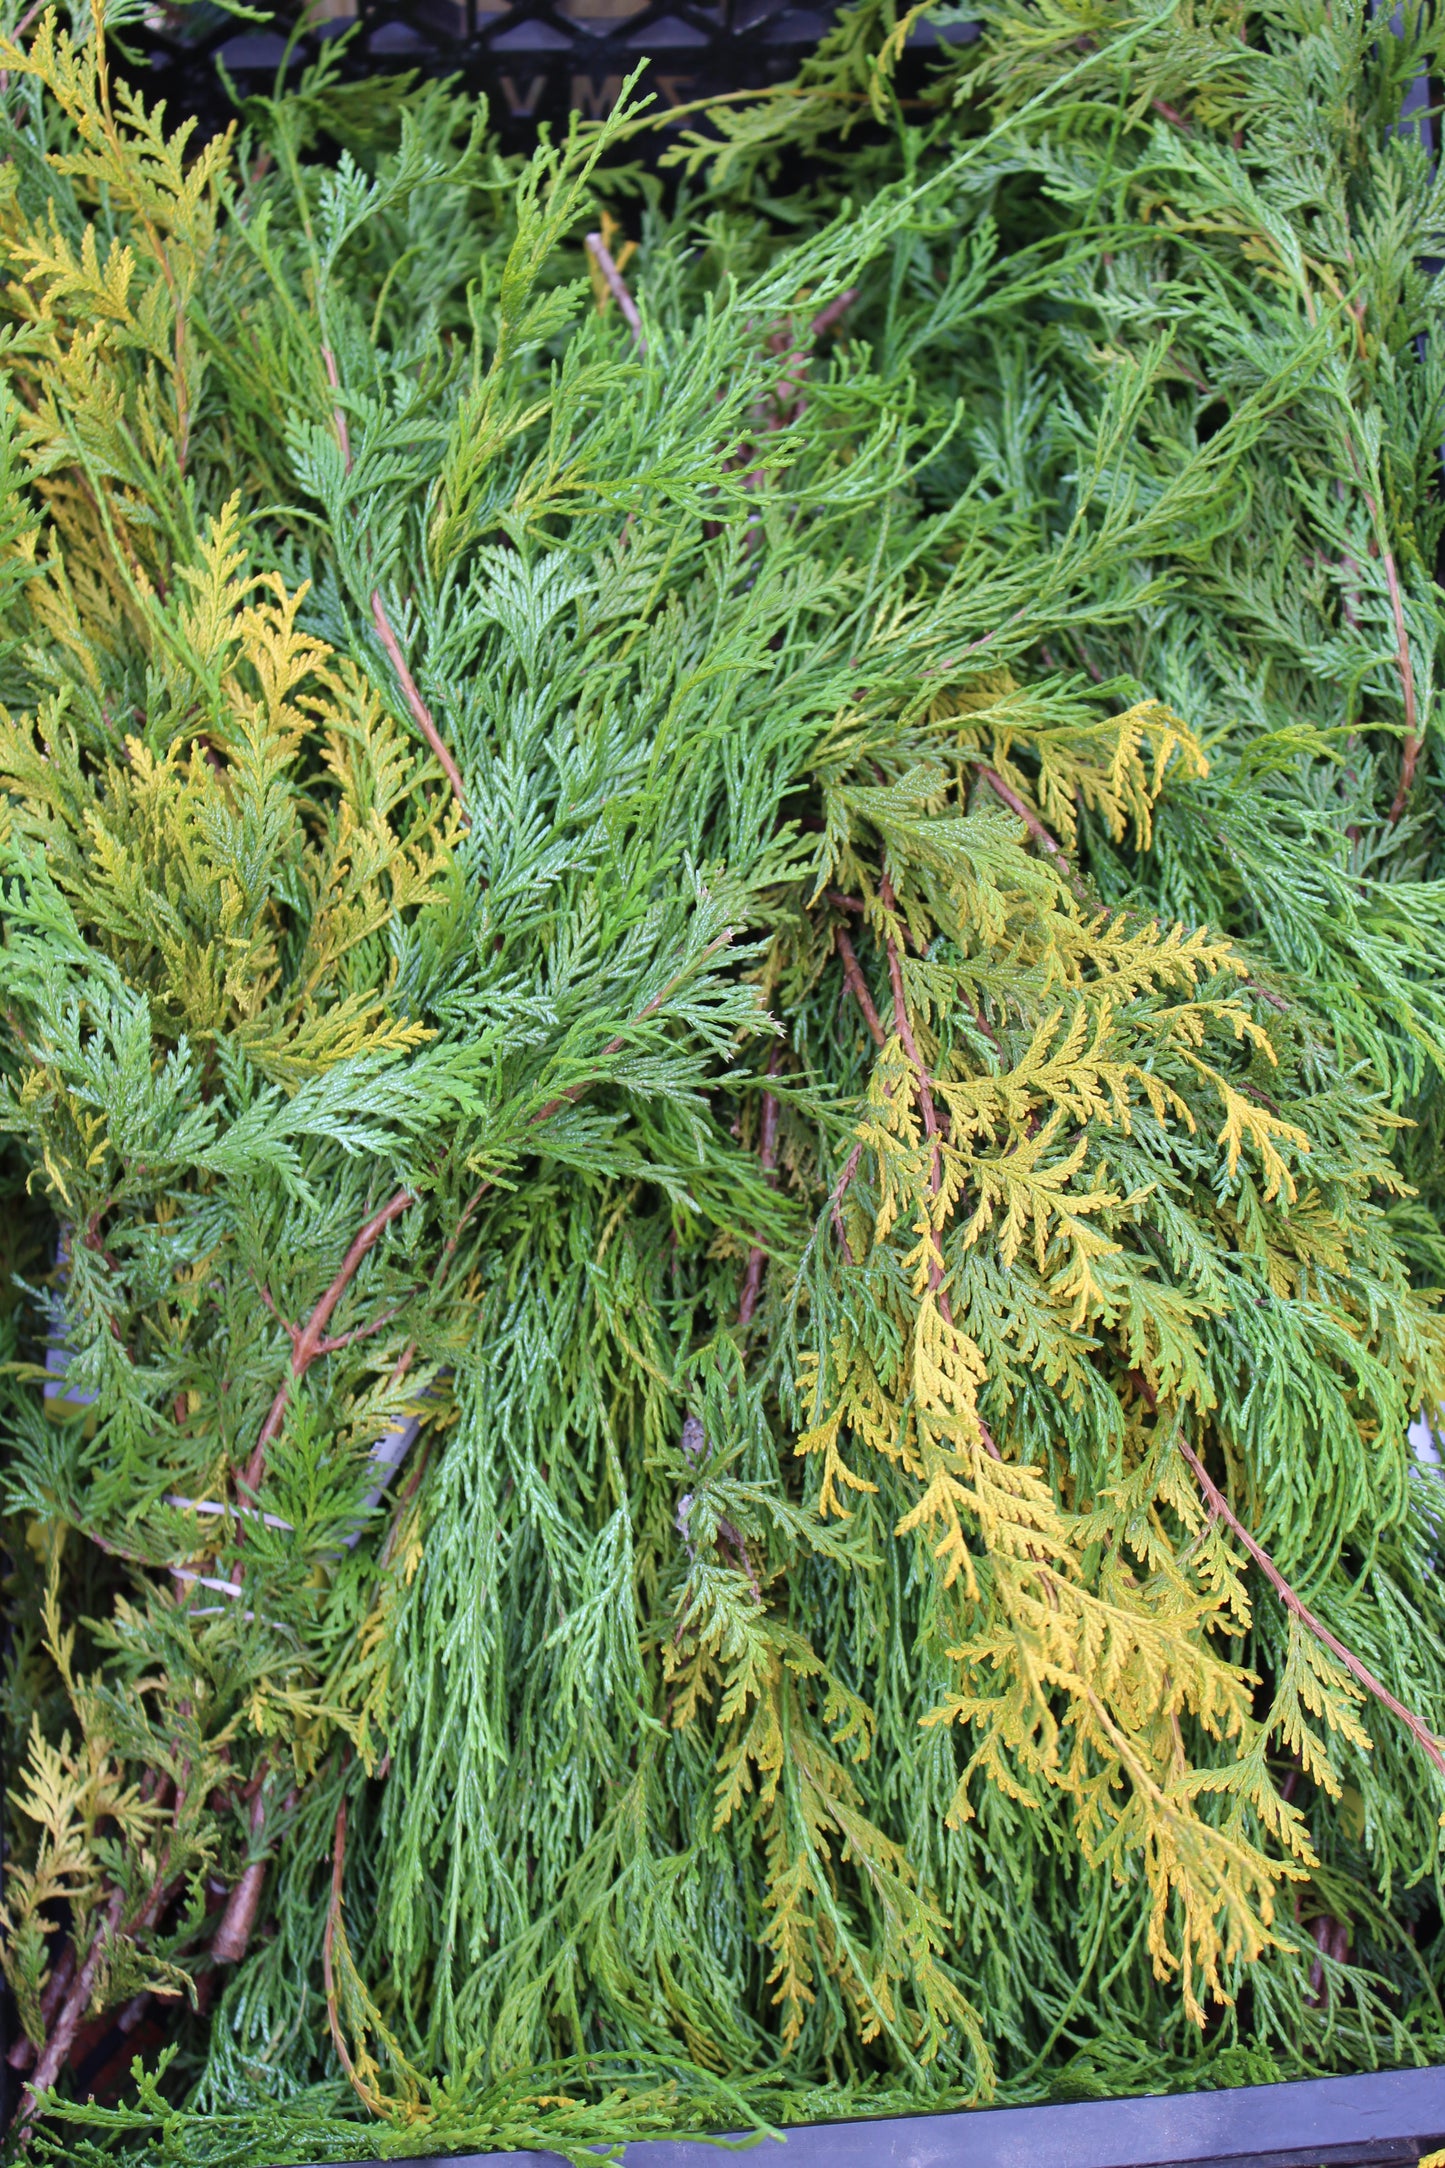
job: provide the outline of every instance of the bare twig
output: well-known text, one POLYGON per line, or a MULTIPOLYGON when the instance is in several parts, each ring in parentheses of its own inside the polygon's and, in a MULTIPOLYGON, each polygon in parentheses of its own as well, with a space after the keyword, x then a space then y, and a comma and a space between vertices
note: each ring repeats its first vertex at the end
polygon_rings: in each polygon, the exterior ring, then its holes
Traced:
MULTIPOLYGON (((924 1105, 925 1126, 933 1142, 932 1187, 935 1195, 942 1180, 937 1137, 938 1127, 929 1078, 920 1061, 902 997, 901 975, 896 944, 889 938, 888 952, 896 1028, 919 1078, 924 1105)), ((848 934, 837 927, 835 937, 848 986, 857 999, 876 1045, 882 1048, 887 1039, 848 934)), ((829 1211, 845 1261, 851 1266, 854 1262, 841 1215, 841 1202, 857 1171, 863 1146, 855 1143, 829 1201, 829 1211)), ((838 907, 860 913, 867 908, 856 900, 830 890, 827 899, 838 907)), ((882 901, 890 912, 895 908, 892 888, 885 870, 882 883, 882 901)), ((930 1263, 930 1282, 936 1287, 941 1279, 941 1262, 930 1263)), ((936 1260, 942 1260, 936 1233, 934 1243, 936 1260)), ((942 1306, 948 1316, 946 1297, 942 1306)))
POLYGON ((1082 641, 1076 638, 1074 645, 1080 661, 1093 682, 1100 685, 1103 681, 1103 673, 1084 648, 1082 641))
POLYGON ((40 2096, 55 2083, 65 2063, 91 1999, 95 1979, 107 1947, 119 1927, 123 1905, 123 1892, 117 1888, 111 1895, 102 1918, 96 1924, 86 1956, 60 2006, 56 2019, 23 2093, 16 2127, 26 2130, 38 2110, 40 2096))
POLYGON ((633 342, 640 356, 645 356, 647 350, 639 313, 625 281, 600 232, 593 232, 586 236, 585 244, 615 300, 629 328, 633 342))
MULTIPOLYGON (((303 1328, 285 1325, 292 1342, 290 1375, 278 1389, 240 1482, 254 1497, 264 1476, 267 1449, 280 1431, 293 1387, 317 1358, 377 1329, 376 1324, 339 1337, 327 1337, 326 1325, 360 1265, 388 1225, 415 1201, 413 1193, 401 1188, 367 1221, 353 1240, 336 1275, 303 1328)), ((538 1126, 581 1098, 597 1080, 585 1079, 547 1103, 530 1118, 530 1126, 538 1126)), ((656 1012, 686 976, 686 969, 678 973, 646 1003, 633 1020, 634 1027, 656 1012)), ((484 1181, 471 1198, 445 1251, 443 1269, 453 1254, 462 1229, 491 1185, 484 1181)), ((729 929, 709 942, 696 960, 699 965, 733 938, 729 929)), ((618 1034, 602 1050, 599 1060, 608 1059, 625 1045, 625 1034, 618 1034)), ((394 1311, 377 1322, 385 1323, 394 1311)))
MULTIPOLYGON (((105 1914, 95 1927, 86 1959, 77 1974, 75 1950, 67 1947, 40 2002, 46 2037, 17 2117, 17 2129, 26 2129, 39 2104, 39 2094, 51 2087, 63 2068, 87 2012, 106 1946, 119 1934, 130 1939, 150 1932, 184 1880, 184 1875, 167 1876, 172 1838, 167 1838, 152 1885, 128 1920, 123 1915, 123 1890, 111 1890, 105 1914)), ((187 1762, 167 1817, 172 1835, 185 1811, 187 1762)), ((164 1807, 172 1780, 149 1770, 149 1799, 164 1807)), ((6 2058, 14 2068, 24 2068, 35 2052, 26 2039, 24 2056, 11 2051, 6 2058)), ((139 2023, 138 2011, 128 2026, 121 2015, 121 2032, 139 2023)))
POLYGON ((1067 879, 1077 899, 1087 904, 1087 890, 1060 845, 1034 811, 991 765, 979 763, 976 771, 998 797, 1024 824, 1035 843, 1050 856, 1060 871, 1067 879))
POLYGON ((334 1968, 334 1944, 340 1921, 346 1843, 347 1803, 344 1795, 338 1807, 334 1828, 331 1888, 322 1948, 323 1981, 329 2030, 336 2053, 350 2083, 367 2109, 373 2109, 375 2104, 360 2080, 342 2033, 334 1968))
MULTIPOLYGON (((1390 824, 1397 824, 1403 814, 1413 783, 1421 745, 1412 662, 1399 580, 1394 554, 1384 541, 1382 528, 1381 550, 1391 601, 1406 727, 1402 748, 1401 771, 1389 815, 1390 824)), ((1376 524, 1380 524, 1373 502, 1367 495, 1376 524)))
MULTIPOLYGON (((464 823, 471 824, 458 767, 416 685, 384 607, 379 588, 370 597, 375 626, 414 719, 441 766, 457 802, 464 823)), ((333 402, 333 424, 347 474, 352 470, 352 455, 346 418, 339 402, 333 402)), ((329 383, 334 394, 341 388, 333 351, 323 344, 321 352, 329 383)))
POLYGON ((855 1142, 829 1200, 830 1213, 845 1261, 851 1267, 855 1262, 846 1234, 841 1215, 841 1205, 843 1198, 855 1175, 861 1158, 862 1144, 855 1142))
POLYGON ((1413 667, 1397 565, 1389 542, 1379 500, 1367 482, 1346 423, 1344 434, 1345 448, 1371 520, 1390 595, 1405 724, 1400 777, 1388 817, 1392 826, 1398 823, 1403 814, 1414 779, 1421 744, 1413 667))
MULTIPOLYGON (((75 1958, 73 1946, 68 1941, 55 1966, 41 1998, 40 2015, 47 2035, 57 2012, 69 1991, 75 1972, 75 1958)), ((8 2048, 7 2061, 11 2068, 22 2071, 28 2068, 36 2056, 35 2045, 23 2034, 8 2048)))
POLYGON ((814 341, 825 335, 842 317, 857 299, 859 288, 849 287, 823 308, 813 319, 809 328, 809 338, 814 341))
POLYGON ((403 1304, 397 1303, 369 1323, 354 1328, 344 1334, 328 1337, 319 1344, 316 1351, 318 1356, 339 1351, 357 1342, 370 1337, 394 1320, 403 1304))
POLYGON ((371 597, 373 616, 377 631, 400 684, 412 715, 446 774, 464 821, 469 825, 470 820, 459 770, 417 688, 385 611, 379 590, 374 590, 371 597))
MULTIPOLYGON (((897 943, 890 934, 886 943, 892 991, 895 1029, 917 1077, 925 1131, 930 1143, 930 1192, 936 1198, 942 1186, 941 1129, 933 1099, 931 1081, 919 1053, 905 1001, 897 943)), ((935 1293, 940 1291, 945 1277, 940 1232, 930 1224, 932 1254, 929 1261, 929 1286, 935 1293)), ((884 906, 891 913, 894 909, 894 894, 886 869, 882 876, 881 893, 884 906)), ((939 1293, 939 1307, 947 1323, 952 1324, 951 1309, 947 1296, 939 1293)))
POLYGON ((857 959, 850 937, 840 926, 835 932, 835 939, 847 984, 861 1008, 870 1033, 876 1045, 881 1048, 886 1042, 880 1019, 857 959))
MULTIPOLYGON (((13 42, 18 43, 20 39, 33 24, 50 0, 35 0, 18 22, 11 36, 13 42)), ((9 90, 9 69, 0 71, 0 96, 9 90)))
MULTIPOLYGON (((230 1893, 211 1941, 211 1957, 215 1964, 234 1964, 243 1956, 253 1933, 268 1863, 265 1855, 249 1860, 230 1893)), ((250 1821, 251 1840, 254 1848, 266 1825, 264 1793, 258 1790, 252 1802, 250 1821)))
MULTIPOLYGON (((724 1516, 717 1521, 717 1544, 732 1549, 749 1584, 754 1600, 761 1603, 761 1589, 748 1556, 745 1540, 733 1522, 724 1516)), ((706 1456, 707 1440, 701 1419, 691 1413, 683 1420, 681 1444, 684 1455, 696 1465, 706 1456)), ((694 1494, 688 1493, 680 1500, 676 1524, 688 1550, 689 1559, 696 1561, 696 1551, 689 1539, 689 1520, 694 1501, 694 1494)), ((686 1617, 685 1613, 678 1620, 673 1642, 680 1641, 686 1617)))
POLYGON ((1059 844, 1025 800, 989 765, 980 763, 976 771, 1005 805, 1021 820, 1036 843, 1057 861, 1062 870, 1068 871, 1068 860, 1059 844))
MULTIPOLYGON (((771 416, 763 423, 766 429, 774 431, 800 419, 804 410, 802 373, 809 366, 816 341, 832 328, 857 298, 858 288, 849 288, 818 312, 809 325, 805 345, 793 347, 791 330, 774 332, 767 341, 770 350, 786 356, 776 391, 767 403, 771 408, 771 416)), ((747 478, 755 485, 762 478, 760 469, 747 478)))
MULTIPOLYGON (((333 425, 343 457, 344 470, 349 476, 353 463, 348 427, 344 411, 339 402, 333 399, 333 425)), ((323 344, 320 350, 330 387, 334 395, 340 391, 339 376, 333 352, 328 345, 323 344)))
MULTIPOLYGON (((930 1078, 918 1050, 905 1000, 897 943, 890 934, 886 943, 891 983, 895 1029, 918 1079, 925 1132, 930 1139, 932 1158, 932 1188, 935 1195, 941 1186, 940 1125, 933 1099, 930 1078)), ((893 913, 894 899, 891 883, 885 873, 882 890, 885 908, 893 913)))
POLYGON ((288 1327, 292 1338, 290 1376, 278 1390, 241 1479, 244 1486, 254 1497, 264 1476, 267 1448, 280 1431, 293 1386, 327 1347, 326 1325, 363 1260, 388 1226, 415 1201, 411 1191, 400 1189, 368 1219, 351 1243, 339 1270, 303 1329, 288 1327))
POLYGON ((1430 1761, 1445 1776, 1445 1745, 1418 1716, 1397 1699, 1353 1653, 1308 1608, 1267 1553, 1243 1525, 1182 1434, 1175 1441, 1193 1473, 1212 1515, 1225 1523, 1266 1576, 1290 1612, 1338 1659, 1349 1673, 1405 1726, 1430 1761))

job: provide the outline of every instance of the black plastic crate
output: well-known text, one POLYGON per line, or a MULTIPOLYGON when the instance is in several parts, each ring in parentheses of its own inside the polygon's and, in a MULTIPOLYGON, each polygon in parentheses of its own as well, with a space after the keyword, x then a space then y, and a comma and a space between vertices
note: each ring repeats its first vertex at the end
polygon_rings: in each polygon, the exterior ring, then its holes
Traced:
MULTIPOLYGON (((424 75, 458 75, 468 90, 488 96, 495 126, 507 148, 528 148, 542 119, 564 128, 570 110, 599 119, 612 109, 623 83, 644 59, 649 64, 644 85, 664 109, 731 92, 763 89, 789 79, 834 21, 838 7, 786 0, 314 0, 303 32, 291 39, 283 6, 271 28, 240 22, 207 1, 191 7, 155 5, 126 41, 140 55, 146 92, 164 98, 172 114, 193 113, 208 133, 235 113, 224 78, 243 96, 271 91, 279 70, 294 79, 325 42, 346 33, 339 68, 347 79, 414 69, 424 75)), ((970 22, 938 30, 919 24, 909 40, 911 60, 939 42, 968 43, 978 34, 970 22)))

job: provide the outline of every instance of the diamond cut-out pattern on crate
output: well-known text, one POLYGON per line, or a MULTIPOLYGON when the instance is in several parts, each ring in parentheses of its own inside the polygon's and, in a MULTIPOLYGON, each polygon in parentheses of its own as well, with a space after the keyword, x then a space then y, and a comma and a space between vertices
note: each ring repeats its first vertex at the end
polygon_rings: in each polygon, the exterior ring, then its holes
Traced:
MULTIPOLYGON (((487 94, 503 139, 518 148, 533 140, 539 119, 563 123, 569 108, 597 118, 611 109, 623 81, 645 56, 653 62, 645 82, 664 106, 679 106, 719 92, 762 88, 789 77, 831 24, 837 7, 796 5, 790 0, 562 0, 371 0, 315 0, 287 71, 298 73, 323 39, 351 30, 341 68, 348 77, 416 67, 427 74, 460 74, 469 89, 487 94)), ((154 6, 143 32, 129 34, 144 56, 147 90, 165 97, 172 113, 193 112, 208 130, 224 124, 234 110, 224 90, 221 68, 243 95, 270 89, 287 50, 283 32, 239 23, 205 1, 197 7, 154 6)))

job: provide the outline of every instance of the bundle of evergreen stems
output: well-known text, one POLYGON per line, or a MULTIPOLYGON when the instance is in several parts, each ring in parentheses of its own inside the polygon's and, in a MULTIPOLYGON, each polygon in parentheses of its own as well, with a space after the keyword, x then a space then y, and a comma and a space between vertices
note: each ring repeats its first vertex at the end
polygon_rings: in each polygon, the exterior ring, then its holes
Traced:
POLYGON ((1444 191, 1406 93, 1441 68, 1442 26, 1405 0, 1386 30, 1362 0, 986 0, 980 38, 898 85, 919 10, 860 0, 784 89, 664 118, 634 83, 613 118, 505 160, 480 106, 443 83, 343 80, 332 54, 204 145, 127 80, 124 10, 29 11, 0 42, 0 1129, 3 1133, 4 1970, 15 2013, 13 2145, 32 2159, 262 2165, 533 2145, 577 2159, 632 2138, 1444 2061, 1445 1495, 1431 1440, 1445 1396, 1445 774, 1439 713, 1444 191))

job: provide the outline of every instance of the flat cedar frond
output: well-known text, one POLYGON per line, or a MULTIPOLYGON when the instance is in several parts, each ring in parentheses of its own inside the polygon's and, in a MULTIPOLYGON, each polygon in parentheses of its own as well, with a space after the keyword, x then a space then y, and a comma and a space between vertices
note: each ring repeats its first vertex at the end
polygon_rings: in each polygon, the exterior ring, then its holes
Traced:
POLYGON ((644 2135, 1438 2059, 1445 1508, 1409 1426, 1445 1400, 1445 979, 1440 959, 1438 460, 1445 363, 1425 271, 1441 190, 1398 110, 1443 33, 1408 4, 1391 36, 1364 3, 1146 8, 988 0, 979 44, 940 44, 923 104, 899 102, 895 66, 919 11, 863 0, 783 89, 725 105, 675 147, 692 191, 669 199, 610 163, 641 109, 508 162, 454 86, 342 82, 334 55, 203 147, 122 85, 101 35, 42 22, 0 46, 6 401, 0 422, 0 1128, 6 1147, 4 1552, 14 1637, 4 1945, 36 2157, 273 2160, 361 2147, 538 2148, 577 2159, 644 2135), (150 2013, 171 2041, 128 2105, 80 2104, 90 2033, 150 2013), (780 197, 780 149, 816 157, 803 193, 780 197))

